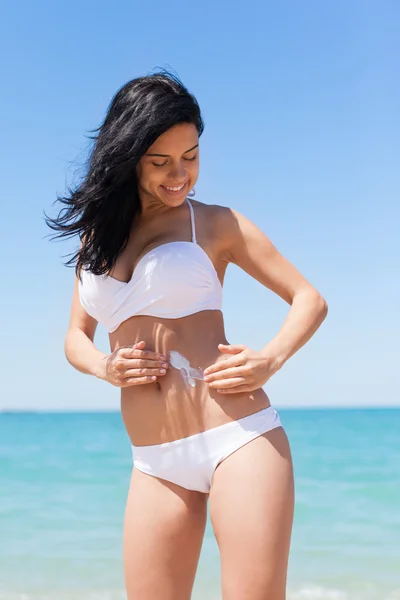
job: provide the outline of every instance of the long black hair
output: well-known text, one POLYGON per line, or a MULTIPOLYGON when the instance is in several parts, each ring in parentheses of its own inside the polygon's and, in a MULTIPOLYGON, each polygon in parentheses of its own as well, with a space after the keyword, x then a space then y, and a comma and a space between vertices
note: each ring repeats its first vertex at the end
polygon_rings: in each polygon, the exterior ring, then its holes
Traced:
POLYGON ((51 238, 67 237, 78 234, 81 242, 80 248, 65 265, 75 265, 76 275, 84 267, 96 275, 105 274, 113 267, 117 258, 126 246, 134 218, 141 212, 137 181, 136 167, 141 157, 160 135, 176 124, 191 123, 195 125, 200 136, 205 128, 197 101, 177 77, 165 70, 153 74, 132 79, 120 88, 111 101, 102 125, 91 131, 99 133, 91 138, 94 142, 87 163, 86 174, 82 181, 74 190, 68 187, 69 196, 56 197, 64 206, 55 219, 45 214, 45 222, 52 229, 59 232, 51 238))

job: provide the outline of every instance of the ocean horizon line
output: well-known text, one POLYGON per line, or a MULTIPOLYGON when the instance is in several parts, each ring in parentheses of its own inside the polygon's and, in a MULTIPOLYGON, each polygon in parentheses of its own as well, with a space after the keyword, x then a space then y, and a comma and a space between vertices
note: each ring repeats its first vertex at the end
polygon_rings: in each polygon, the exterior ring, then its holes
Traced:
MULTIPOLYGON (((313 411, 338 410, 352 411, 369 410, 392 410, 396 411, 400 410, 400 405, 347 405, 326 405, 322 406, 312 405, 300 405, 296 406, 290 405, 281 405, 273 404, 274 408, 280 411, 298 411, 302 410, 313 411)), ((20 409, 0 408, 0 414, 61 414, 120 414, 120 409, 87 409, 87 408, 80 410, 75 408, 71 409, 64 408, 52 410, 48 408, 40 409, 20 409)))

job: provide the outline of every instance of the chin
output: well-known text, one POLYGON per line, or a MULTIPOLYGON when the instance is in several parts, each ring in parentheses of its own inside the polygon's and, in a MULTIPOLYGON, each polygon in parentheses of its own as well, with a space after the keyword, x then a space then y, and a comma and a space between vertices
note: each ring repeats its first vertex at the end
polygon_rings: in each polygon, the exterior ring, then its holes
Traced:
POLYGON ((165 205, 173 207, 177 207, 183 204, 185 201, 188 195, 188 190, 187 190, 180 193, 175 195, 175 196, 171 194, 165 193, 162 191, 160 192, 159 197, 160 199, 165 205))
POLYGON ((172 208, 177 208, 181 206, 185 203, 186 198, 181 199, 183 200, 177 201, 163 201, 164 205, 169 207, 172 208))

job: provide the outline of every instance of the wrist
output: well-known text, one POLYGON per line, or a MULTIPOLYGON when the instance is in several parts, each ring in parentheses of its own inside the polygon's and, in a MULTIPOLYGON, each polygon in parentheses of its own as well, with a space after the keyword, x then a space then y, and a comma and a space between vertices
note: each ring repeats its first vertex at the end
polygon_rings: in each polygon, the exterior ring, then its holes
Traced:
POLYGON ((279 345, 273 343, 269 343, 261 350, 261 354, 269 361, 273 360, 272 361, 277 371, 284 365, 286 361, 289 357, 282 347, 278 346, 279 345))
POLYGON ((108 355, 102 353, 99 357, 99 358, 94 365, 92 373, 96 378, 103 380, 105 380, 106 376, 106 359, 108 355))

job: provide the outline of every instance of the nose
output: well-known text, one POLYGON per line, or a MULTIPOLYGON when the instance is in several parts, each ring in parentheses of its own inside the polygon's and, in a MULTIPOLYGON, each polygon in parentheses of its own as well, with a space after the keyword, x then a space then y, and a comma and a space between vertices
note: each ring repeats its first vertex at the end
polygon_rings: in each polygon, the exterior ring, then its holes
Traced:
POLYGON ((175 180, 182 183, 186 178, 186 170, 183 164, 180 161, 171 165, 171 168, 169 173, 169 177, 170 179, 175 181, 175 180))

